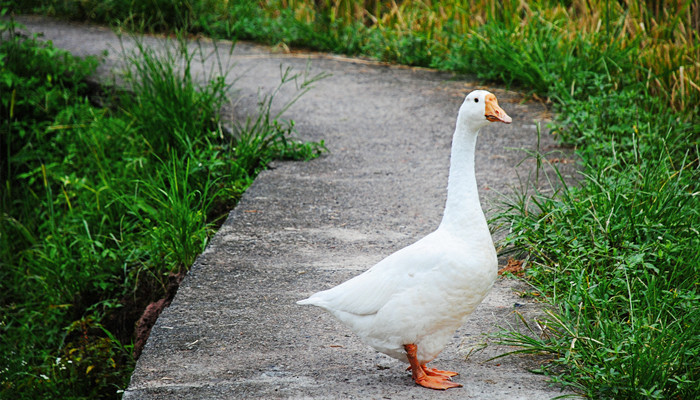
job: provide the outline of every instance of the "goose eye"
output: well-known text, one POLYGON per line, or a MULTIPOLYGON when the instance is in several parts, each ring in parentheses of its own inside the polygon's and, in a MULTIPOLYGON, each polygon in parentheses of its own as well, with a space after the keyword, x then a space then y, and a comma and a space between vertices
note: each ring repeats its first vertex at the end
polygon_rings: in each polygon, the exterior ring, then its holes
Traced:
POLYGON ((478 97, 477 99, 476 97, 474 100, 475 103, 478 103, 479 101, 478 97))

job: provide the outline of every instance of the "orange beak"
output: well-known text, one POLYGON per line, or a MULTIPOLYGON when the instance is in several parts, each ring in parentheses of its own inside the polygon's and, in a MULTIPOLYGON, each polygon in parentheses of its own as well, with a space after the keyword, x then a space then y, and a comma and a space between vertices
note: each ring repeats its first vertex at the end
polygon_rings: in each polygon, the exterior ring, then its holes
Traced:
POLYGON ((486 95, 485 102, 485 116, 489 121, 494 122, 499 121, 508 124, 512 123, 512 118, 506 114, 504 110, 499 106, 496 97, 490 93, 486 95))

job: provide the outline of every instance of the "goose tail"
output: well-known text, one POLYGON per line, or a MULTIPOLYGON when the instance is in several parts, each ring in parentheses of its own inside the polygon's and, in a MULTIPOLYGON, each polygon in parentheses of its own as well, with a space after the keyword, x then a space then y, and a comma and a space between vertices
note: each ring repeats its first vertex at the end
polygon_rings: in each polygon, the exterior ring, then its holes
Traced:
POLYGON ((312 305, 314 304, 310 297, 306 299, 300 300, 295 303, 298 305, 312 305))

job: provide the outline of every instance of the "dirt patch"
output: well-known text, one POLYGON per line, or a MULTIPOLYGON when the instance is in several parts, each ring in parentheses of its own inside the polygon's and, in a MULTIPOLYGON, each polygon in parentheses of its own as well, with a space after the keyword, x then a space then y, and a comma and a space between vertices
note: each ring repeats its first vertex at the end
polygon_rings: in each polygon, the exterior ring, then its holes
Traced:
MULTIPOLYGON (((169 274, 168 279, 168 284, 166 288, 164 297, 156 301, 149 303, 144 309, 139 307, 137 310, 143 310, 140 317, 134 327, 134 346, 132 352, 134 359, 139 358, 150 334, 152 328, 155 324, 159 316, 164 309, 170 305, 177 292, 177 290, 185 275, 185 271, 177 274, 169 274)), ((135 299, 134 304, 143 304, 143 299, 135 299)))

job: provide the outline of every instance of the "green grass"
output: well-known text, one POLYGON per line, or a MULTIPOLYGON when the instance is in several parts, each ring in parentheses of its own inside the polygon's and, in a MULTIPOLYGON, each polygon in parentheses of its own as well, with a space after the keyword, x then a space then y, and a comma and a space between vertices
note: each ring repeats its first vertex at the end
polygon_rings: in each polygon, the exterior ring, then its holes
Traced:
POLYGON ((523 352, 552 354, 554 360, 541 371, 553 374, 555 379, 592 398, 696 398, 699 367, 697 361, 700 342, 698 296, 700 203, 698 196, 698 153, 687 152, 674 159, 666 150, 675 146, 673 134, 685 137, 697 132, 697 127, 667 120, 666 135, 660 136, 648 126, 640 131, 627 150, 621 146, 608 156, 600 156, 596 162, 585 164, 580 185, 568 187, 553 167, 549 171, 557 190, 555 195, 534 192, 520 196, 497 219, 512 231, 507 240, 528 263, 527 279, 551 306, 548 314, 537 321, 523 321, 532 328, 530 336, 515 332, 503 333, 504 342, 521 347, 523 352))
POLYGON ((448 1, 408 0, 393 2, 366 0, 315 1, 305 0, 266 0, 258 2, 223 2, 199 1, 134 3, 127 1, 104 2, 39 0, 22 4, 52 14, 102 21, 140 30, 177 29, 188 26, 191 32, 226 38, 252 39, 275 45, 305 47, 472 74, 483 81, 501 82, 550 101, 557 116, 549 128, 563 143, 574 148, 580 160, 580 181, 574 186, 568 185, 544 154, 533 154, 544 168, 538 175, 550 179, 553 190, 542 192, 529 187, 504 206, 494 222, 510 231, 506 241, 513 253, 529 262, 526 277, 549 312, 537 321, 524 321, 532 330, 530 336, 506 331, 501 338, 524 352, 545 353, 552 358, 540 371, 589 398, 639 399, 654 398, 683 399, 700 397, 698 289, 700 234, 700 188, 700 63, 700 7, 695 0, 666 4, 642 0, 605 1, 448 1))
MULTIPOLYGON (((132 352, 134 323, 147 304, 165 296, 171 277, 188 269, 225 216, 261 169, 272 159, 312 159, 325 150, 322 143, 303 143, 296 140, 293 124, 270 112, 273 96, 262 97, 257 115, 234 123, 234 132, 222 131, 219 111, 230 92, 225 73, 215 71, 199 85, 191 71, 196 55, 181 39, 158 55, 140 43, 129 58, 128 92, 102 93, 108 107, 95 107, 89 100, 95 93, 84 81, 98 63, 93 59, 81 60, 36 40, 16 35, 16 23, 2 19, 0 23, 0 122, 0 176, 3 188, 0 199, 0 398, 118 398, 128 382, 134 363, 132 352)), ((288 71, 279 86, 298 83, 301 96, 318 77, 288 71)))

